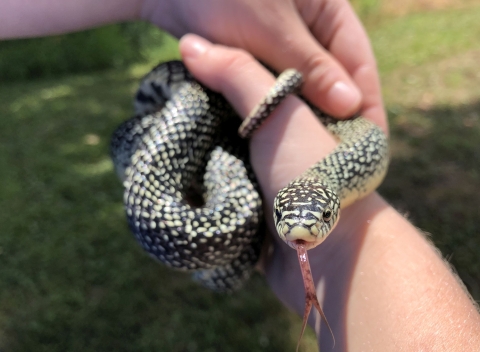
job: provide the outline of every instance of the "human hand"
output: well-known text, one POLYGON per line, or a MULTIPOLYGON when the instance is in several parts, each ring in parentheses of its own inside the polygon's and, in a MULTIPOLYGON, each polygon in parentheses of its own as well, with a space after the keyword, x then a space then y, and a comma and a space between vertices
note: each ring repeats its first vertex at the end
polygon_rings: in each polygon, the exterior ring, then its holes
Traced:
POLYGON ((303 73, 305 80, 302 92, 307 99, 327 113, 339 117, 347 117, 359 111, 366 117, 372 120, 386 130, 387 124, 383 108, 375 60, 366 33, 347 0, 305 0, 301 1, 287 0, 266 0, 262 1, 250 0, 195 0, 175 1, 145 0, 141 9, 141 17, 163 28, 178 37, 188 33, 195 33, 213 42, 243 49, 250 53, 256 58, 279 72, 289 68, 296 68, 303 73))
MULTIPOLYGON (((304 102, 294 96, 289 96, 254 133, 250 141, 250 159, 264 196, 266 218, 272 238, 271 254, 263 256, 261 265, 274 291, 286 305, 300 313, 303 308, 303 286, 295 251, 281 241, 276 232, 272 216, 273 201, 279 189, 327 154, 335 147, 335 140, 323 127, 304 102), (293 290, 285 290, 290 286, 293 290)), ((212 44, 204 39, 195 35, 186 35, 180 42, 180 49, 184 62, 195 77, 210 88, 223 94, 241 116, 245 117, 266 94, 273 84, 275 80, 271 73, 245 51, 212 44)), ((312 262, 316 266, 329 267, 318 263, 316 255, 312 262)), ((323 249, 330 247, 329 250, 335 252, 335 247, 321 245, 323 249)), ((313 274, 322 274, 319 270, 313 274)), ((342 228, 342 221, 338 226, 342 228)))
MULTIPOLYGON (((468 295, 433 248, 412 225, 375 193, 342 210, 341 219, 332 234, 319 246, 309 251, 313 277, 318 296, 336 339, 335 351, 358 350, 417 350, 425 345, 432 349, 456 351, 475 351, 480 341, 480 317, 468 295)), ((272 251, 264 256, 263 267, 270 286, 283 303, 301 315, 305 301, 302 279, 295 251, 280 240, 275 231, 272 212, 273 200, 278 190, 332 150, 336 143, 302 101, 290 95, 251 137, 251 162, 260 183, 264 197, 268 227, 273 236, 272 251)), ((245 117, 264 96, 274 82, 273 76, 243 50, 214 45, 194 35, 188 35, 181 40, 180 47, 184 62, 197 79, 225 96, 241 116, 245 117)), ((315 328, 321 349, 331 349, 332 341, 328 329, 321 329, 312 316, 308 323, 315 328)))
MULTIPOLYGON (((303 284, 295 251, 281 241, 276 232, 272 217, 273 200, 280 189, 314 163, 322 158, 334 148, 335 142, 306 105, 298 97, 290 96, 271 115, 254 134, 251 140, 251 162, 260 184, 264 196, 267 224, 273 240, 270 254, 263 256, 262 263, 263 269, 273 290, 285 304, 301 314, 303 307, 303 284)), ((214 45, 195 35, 187 35, 179 43, 184 62, 195 77, 212 89, 221 93, 230 101, 241 117, 245 117, 266 94, 274 82, 274 77, 250 55, 243 50, 214 45)), ((356 250, 355 242, 343 236, 333 235, 333 239, 322 244, 311 258, 312 264, 322 270, 313 270, 317 280, 328 271, 341 275, 338 270, 330 270, 338 264, 335 260, 328 263, 325 259, 335 255, 339 257, 355 257, 348 254, 356 250), (342 245, 342 242, 352 244, 352 247, 342 245)), ((364 208, 359 216, 347 216, 339 225, 340 232, 350 237, 356 233, 352 230, 382 208, 382 204, 375 200, 361 203, 364 208)), ((336 280, 342 283, 338 288, 339 292, 345 291, 349 275, 345 273, 345 280, 336 280)))
POLYGON ((217 43, 246 50, 255 57, 279 72, 289 68, 295 68, 302 72, 305 79, 303 95, 318 107, 334 116, 343 117, 349 116, 359 111, 386 130, 387 124, 383 108, 377 71, 374 57, 366 33, 347 0, 181 0, 110 0, 106 1, 86 0, 73 0, 69 1, 51 0, 36 1, 30 0, 0 2, 0 38, 30 37, 55 34, 88 28, 108 23, 133 20, 140 18, 150 21, 178 37, 188 33, 195 33, 217 43))

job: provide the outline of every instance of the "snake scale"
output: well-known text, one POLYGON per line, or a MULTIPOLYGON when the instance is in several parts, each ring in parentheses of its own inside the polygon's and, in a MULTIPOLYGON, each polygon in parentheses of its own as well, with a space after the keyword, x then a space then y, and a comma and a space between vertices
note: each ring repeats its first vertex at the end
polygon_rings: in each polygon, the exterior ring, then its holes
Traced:
MULTIPOLYGON (((111 144, 112 156, 117 173, 124 183, 124 201, 129 225, 136 238, 149 254, 167 265, 177 269, 194 271, 194 278, 204 285, 218 291, 236 290, 249 277, 259 256, 265 229, 260 191, 248 160, 248 146, 246 140, 239 136, 240 119, 223 97, 198 83, 179 60, 158 65, 143 78, 135 99, 136 116, 122 124, 114 133, 111 144)), ((388 150, 387 137, 376 125, 361 117, 355 117, 341 121, 333 119, 312 106, 313 111, 327 128, 340 142, 333 152, 280 190, 275 200, 273 214, 278 235, 292 247, 308 249, 320 244, 336 225, 340 209, 373 191, 383 181, 388 165, 388 150)), ((241 126, 240 135, 247 138, 255 129, 284 98, 299 86, 302 76, 295 70, 288 70, 278 78, 273 89, 241 126)))

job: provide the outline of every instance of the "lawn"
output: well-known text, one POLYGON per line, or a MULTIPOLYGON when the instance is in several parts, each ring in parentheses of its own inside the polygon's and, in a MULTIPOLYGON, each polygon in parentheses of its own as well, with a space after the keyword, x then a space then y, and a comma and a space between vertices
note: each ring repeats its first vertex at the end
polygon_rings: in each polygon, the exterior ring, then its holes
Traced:
MULTIPOLYGON (((0 352, 111 351, 294 351, 301 320, 283 307, 270 292, 262 277, 256 275, 241 292, 226 296, 210 293, 192 283, 187 275, 171 271, 154 262, 141 251, 127 229, 121 202, 123 189, 114 174, 108 151, 110 135, 117 125, 131 115, 131 98, 139 78, 155 63, 148 62, 122 69, 35 80, 2 83, 0 87, 0 109, 2 117, 0 134, 0 352)), ((480 21, 480 2, 469 0, 454 8, 452 4, 428 10, 414 6, 396 12, 376 1, 355 2, 367 26, 379 64, 392 134, 392 165, 380 193, 430 237, 453 266, 475 299, 480 299, 480 117, 480 21)), ((174 41, 167 40, 150 55, 165 59, 177 56, 174 41)), ((311 330, 304 341, 303 351, 317 351, 311 330)))

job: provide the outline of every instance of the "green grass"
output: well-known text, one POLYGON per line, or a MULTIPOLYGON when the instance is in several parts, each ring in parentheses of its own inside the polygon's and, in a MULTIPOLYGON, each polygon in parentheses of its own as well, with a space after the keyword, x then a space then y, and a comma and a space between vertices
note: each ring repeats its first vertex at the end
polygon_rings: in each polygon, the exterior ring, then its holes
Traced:
POLYGON ((387 74, 400 66, 415 66, 450 56, 455 53, 470 49, 472 47, 479 47, 480 29, 478 22, 480 15, 480 6, 470 8, 466 10, 446 10, 434 12, 419 13, 383 22, 378 27, 371 30, 370 34, 381 73, 387 74))
POLYGON ((85 31, 41 38, 0 41, 0 81, 13 81, 53 77, 69 74, 103 70, 111 68, 123 70, 132 63, 152 60, 171 59, 173 55, 178 56, 178 50, 174 48, 175 42, 172 38, 151 24, 140 22, 110 25, 85 31))
POLYGON ((480 261, 478 255, 480 251, 480 199, 479 195, 480 183, 480 146, 478 142, 480 138, 480 101, 460 106, 439 106, 426 110, 407 108, 390 112, 392 135, 392 161, 387 179, 380 188, 380 193, 422 230, 427 232, 436 245, 455 268, 476 300, 480 300, 480 261))
MULTIPOLYGON (((0 348, 2 352, 41 351, 294 351, 301 320, 286 310, 269 291, 263 279, 256 275, 241 292, 226 296, 210 293, 192 283, 187 275, 169 270, 149 259, 136 244, 127 228, 121 204, 122 189, 113 172, 108 153, 109 138, 115 127, 130 115, 132 95, 139 77, 157 61, 179 56, 174 41, 167 38, 161 47, 154 47, 147 54, 151 61, 119 70, 5 84, 0 87, 0 109, 2 117, 0 133, 0 348)), ((392 133, 392 162, 389 174, 380 191, 391 203, 430 236, 456 269, 475 299, 480 300, 480 221, 480 144, 480 78, 477 67, 480 50, 480 22, 472 20, 480 14, 478 7, 462 10, 418 13, 368 26, 381 70, 392 133)), ((316 351, 314 336, 310 330, 303 351, 316 351)), ((365 6, 370 11, 380 8, 375 0, 365 6)))
POLYGON ((230 350, 267 351, 291 350, 295 348, 295 337, 299 330, 299 321, 292 326, 293 315, 282 308, 259 277, 254 278, 246 289, 231 296, 216 295, 196 286, 187 275, 171 271, 152 261, 137 245, 127 227, 121 203, 122 189, 113 172, 108 153, 109 138, 114 128, 130 115, 133 89, 139 77, 125 72, 108 72, 44 81, 11 84, 0 89, 0 105, 6 113, 0 133, 0 210, 0 346, 5 351, 217 351, 222 346, 235 346, 230 350))

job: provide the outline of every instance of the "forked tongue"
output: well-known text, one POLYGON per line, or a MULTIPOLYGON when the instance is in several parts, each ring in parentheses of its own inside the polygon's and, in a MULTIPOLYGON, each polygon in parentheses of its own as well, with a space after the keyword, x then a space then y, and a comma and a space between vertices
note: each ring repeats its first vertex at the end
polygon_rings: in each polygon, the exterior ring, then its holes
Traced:
POLYGON ((296 351, 298 352, 301 340, 303 336, 312 306, 313 304, 328 328, 332 336, 334 342, 333 346, 335 346, 335 339, 332 330, 320 305, 317 297, 315 287, 312 276, 306 248, 304 241, 298 240, 294 242, 296 248, 303 279, 305 290, 306 295, 305 302, 305 307, 301 332, 300 336, 298 340, 296 351))

